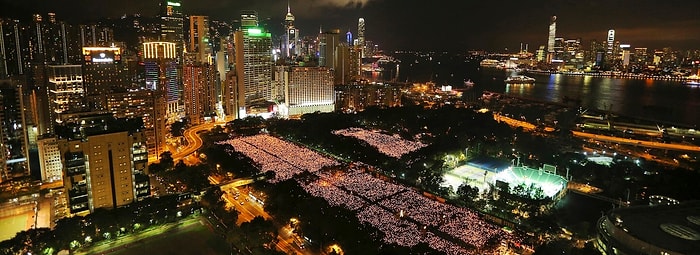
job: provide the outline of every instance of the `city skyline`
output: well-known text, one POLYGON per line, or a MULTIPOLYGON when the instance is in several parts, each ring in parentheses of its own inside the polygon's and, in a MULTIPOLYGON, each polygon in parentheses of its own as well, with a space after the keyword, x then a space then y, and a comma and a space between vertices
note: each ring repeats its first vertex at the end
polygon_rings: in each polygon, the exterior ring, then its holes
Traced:
MULTIPOLYGON (((520 42, 530 44, 530 50, 547 43, 547 26, 551 16, 557 15, 557 36, 567 38, 580 38, 585 42, 605 40, 608 29, 615 29, 617 39, 634 47, 694 49, 700 44, 700 23, 694 10, 700 7, 700 3, 685 2, 681 5, 675 2, 635 1, 619 1, 607 3, 563 1, 547 1, 538 5, 516 1, 449 3, 438 5, 427 5, 421 1, 373 0, 312 0, 300 1, 268 0, 243 3, 217 0, 185 1, 183 7, 185 13, 191 15, 207 15, 217 20, 230 21, 237 19, 240 10, 257 10, 261 18, 269 18, 268 26, 274 34, 281 34, 288 2, 296 18, 295 25, 305 35, 311 35, 321 27, 356 32, 357 18, 364 17, 367 23, 367 37, 386 49, 427 50, 459 50, 480 49, 494 51, 517 50, 520 42)), ((138 13, 144 16, 155 16, 158 11, 158 1, 128 1, 100 3, 100 6, 91 6, 89 1, 73 0, 68 3, 39 2, 35 0, 16 2, 2 0, 0 5, 9 7, 0 11, 0 16, 29 20, 32 13, 43 14, 54 11, 60 19, 78 22, 138 13)))

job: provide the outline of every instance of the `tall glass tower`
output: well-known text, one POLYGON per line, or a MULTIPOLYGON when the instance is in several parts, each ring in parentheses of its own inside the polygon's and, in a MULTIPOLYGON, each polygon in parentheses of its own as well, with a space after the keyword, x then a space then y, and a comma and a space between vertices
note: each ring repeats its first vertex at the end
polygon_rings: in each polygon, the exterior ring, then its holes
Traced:
POLYGON ((552 16, 550 21, 548 37, 548 41, 547 48, 548 52, 547 57, 547 63, 551 63, 554 58, 555 52, 555 47, 556 27, 556 16, 552 16))

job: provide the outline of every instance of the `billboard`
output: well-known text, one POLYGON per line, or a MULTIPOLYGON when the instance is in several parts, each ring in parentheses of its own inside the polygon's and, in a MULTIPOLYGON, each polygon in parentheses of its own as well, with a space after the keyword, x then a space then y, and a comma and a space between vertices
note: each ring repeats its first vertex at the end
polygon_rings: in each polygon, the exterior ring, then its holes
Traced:
POLYGON ((83 47, 83 54, 85 62, 100 64, 120 63, 121 59, 121 52, 120 48, 116 47, 83 47))

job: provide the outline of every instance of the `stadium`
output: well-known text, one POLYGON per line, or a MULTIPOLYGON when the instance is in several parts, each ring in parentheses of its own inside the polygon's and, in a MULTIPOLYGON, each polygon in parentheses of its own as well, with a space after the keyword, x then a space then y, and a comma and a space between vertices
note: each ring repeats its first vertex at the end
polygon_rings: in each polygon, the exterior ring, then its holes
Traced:
POLYGON ((633 206, 614 209, 602 217, 597 223, 597 239, 595 244, 602 254, 657 254, 668 255, 697 254, 700 249, 700 200, 674 204, 650 206, 633 206))
POLYGON ((507 182, 510 188, 523 184, 527 186, 533 185, 541 188, 545 196, 555 201, 561 198, 565 193, 568 181, 563 177, 556 174, 554 168, 535 169, 523 166, 519 166, 515 167, 508 163, 488 158, 480 158, 469 161, 463 165, 457 167, 445 174, 443 187, 451 187, 455 192, 461 184, 465 183, 473 187, 478 188, 480 192, 484 192, 488 189, 490 185, 496 185, 497 181, 507 182))

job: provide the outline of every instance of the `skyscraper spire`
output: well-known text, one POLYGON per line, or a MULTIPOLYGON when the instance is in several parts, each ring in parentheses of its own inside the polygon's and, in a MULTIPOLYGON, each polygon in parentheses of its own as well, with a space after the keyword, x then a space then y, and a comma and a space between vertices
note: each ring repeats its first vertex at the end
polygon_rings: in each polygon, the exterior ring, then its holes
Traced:
POLYGON ((287 13, 291 13, 291 10, 289 0, 288 0, 287 11, 287 13))

